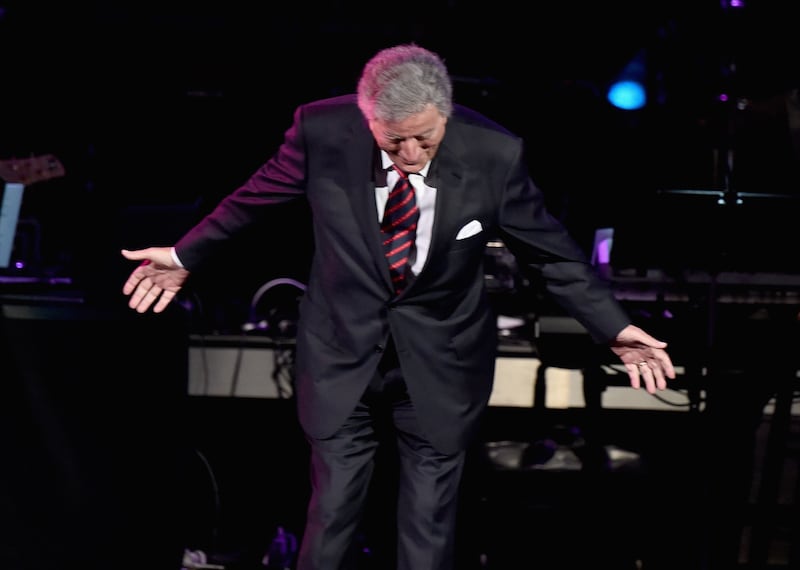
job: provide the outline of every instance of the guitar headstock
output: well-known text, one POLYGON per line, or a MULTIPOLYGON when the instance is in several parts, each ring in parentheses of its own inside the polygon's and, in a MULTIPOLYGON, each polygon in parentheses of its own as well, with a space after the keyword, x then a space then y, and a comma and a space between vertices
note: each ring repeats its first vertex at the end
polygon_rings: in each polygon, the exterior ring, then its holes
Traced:
POLYGON ((16 158, 5 160, 0 160, 0 178, 6 182, 11 183, 21 183, 27 186, 39 182, 64 176, 65 172, 64 166, 58 158, 52 153, 28 158, 16 158))

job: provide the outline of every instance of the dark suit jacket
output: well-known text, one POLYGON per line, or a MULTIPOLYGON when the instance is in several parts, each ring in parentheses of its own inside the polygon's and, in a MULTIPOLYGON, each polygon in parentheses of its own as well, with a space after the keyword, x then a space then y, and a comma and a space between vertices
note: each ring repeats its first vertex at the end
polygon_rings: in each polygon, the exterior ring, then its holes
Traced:
POLYGON ((521 139, 476 112, 457 106, 429 172, 429 184, 437 188, 435 219, 428 258, 421 272, 401 296, 394 298, 379 235, 373 167, 377 147, 353 96, 347 95, 300 106, 277 154, 175 245, 178 255, 190 271, 219 249, 225 240, 259 220, 259 214, 275 203, 305 197, 311 206, 314 234, 314 252, 305 294, 301 300, 296 349, 296 389, 301 426, 314 437, 327 437, 342 424, 372 379, 390 335, 394 339, 405 379, 423 427, 435 447, 446 454, 466 447, 492 391, 498 328, 484 288, 484 262, 488 237, 500 237, 526 271, 540 271, 550 293, 568 312, 582 322, 596 341, 607 342, 630 322, 603 282, 596 278, 582 251, 545 209, 541 192, 528 177, 521 139), (472 220, 478 220, 484 231, 465 239, 455 239, 460 229, 472 220))

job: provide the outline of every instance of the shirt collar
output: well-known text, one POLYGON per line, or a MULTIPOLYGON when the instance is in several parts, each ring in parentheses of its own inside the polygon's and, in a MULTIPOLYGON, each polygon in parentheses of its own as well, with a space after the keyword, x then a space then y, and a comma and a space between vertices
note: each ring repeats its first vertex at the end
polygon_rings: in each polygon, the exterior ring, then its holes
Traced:
MULTIPOLYGON (((389 156, 385 151, 381 149, 380 152, 381 161, 382 169, 385 171, 391 168, 393 164, 392 160, 389 156)), ((423 177, 427 176, 431 163, 429 160, 422 169, 417 173, 423 177)))

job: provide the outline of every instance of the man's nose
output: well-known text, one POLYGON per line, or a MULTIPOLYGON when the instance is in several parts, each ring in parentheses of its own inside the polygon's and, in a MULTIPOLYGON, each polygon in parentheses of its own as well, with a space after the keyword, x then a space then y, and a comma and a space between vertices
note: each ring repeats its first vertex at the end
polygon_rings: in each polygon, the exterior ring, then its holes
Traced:
POLYGON ((404 139, 400 144, 400 156, 405 160, 409 162, 415 162, 420 160, 423 154, 423 150, 420 144, 416 139, 412 138, 408 139, 404 139))

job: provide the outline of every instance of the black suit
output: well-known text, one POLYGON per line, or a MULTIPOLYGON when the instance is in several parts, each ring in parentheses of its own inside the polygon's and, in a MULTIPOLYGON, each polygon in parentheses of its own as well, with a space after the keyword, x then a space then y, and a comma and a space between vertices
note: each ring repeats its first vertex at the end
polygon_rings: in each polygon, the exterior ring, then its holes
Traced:
POLYGON ((488 237, 501 237, 524 270, 541 271, 549 290, 568 312, 580 320, 598 342, 607 342, 630 322, 603 282, 596 279, 582 251, 545 210, 541 193, 528 177, 521 140, 493 122, 465 108, 456 107, 428 174, 427 185, 437 188, 434 223, 429 253, 424 267, 403 294, 395 298, 382 248, 376 209, 374 172, 375 142, 352 96, 342 96, 301 106, 277 154, 175 246, 186 268, 196 267, 229 236, 258 221, 259 214, 272 204, 303 197, 311 204, 315 249, 297 333, 296 384, 301 425, 311 438, 322 440, 333 435, 353 412, 376 373, 390 338, 396 346, 398 361, 423 434, 437 452, 446 455, 461 453, 469 444, 493 387, 497 326, 485 292, 483 260, 488 237), (476 219, 484 230, 464 239, 456 239, 460 229, 476 219))

